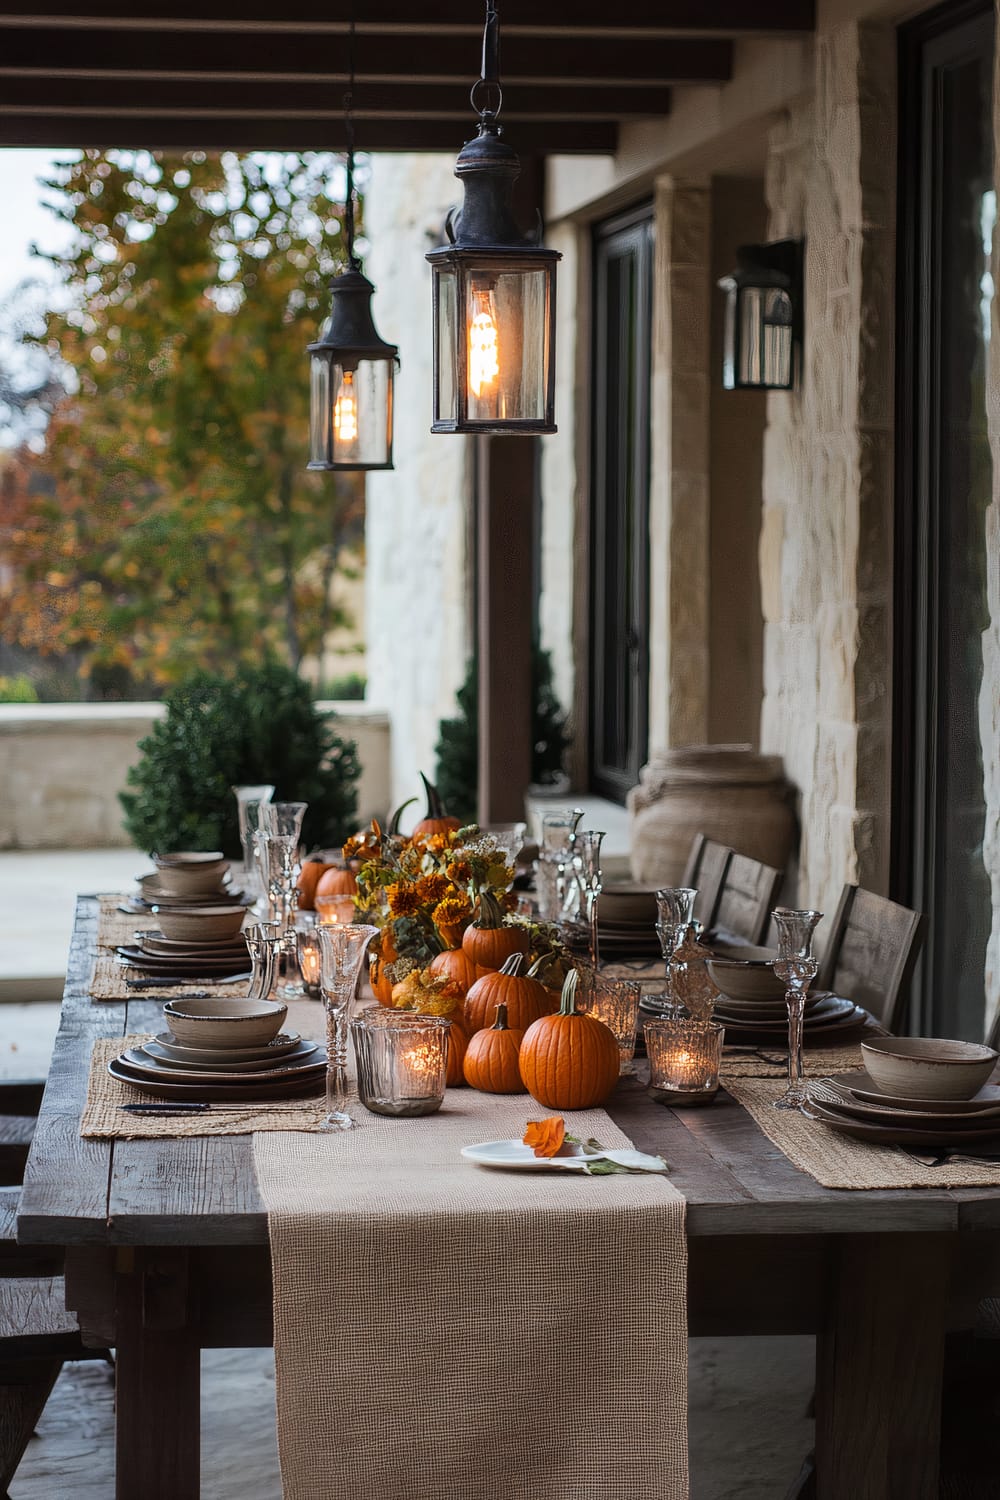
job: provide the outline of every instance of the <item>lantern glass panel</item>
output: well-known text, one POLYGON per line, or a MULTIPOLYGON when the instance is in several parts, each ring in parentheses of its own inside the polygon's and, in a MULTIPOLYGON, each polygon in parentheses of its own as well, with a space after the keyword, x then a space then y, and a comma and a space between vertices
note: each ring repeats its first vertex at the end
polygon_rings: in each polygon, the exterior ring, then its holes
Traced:
POLYGON ((388 464, 390 455, 389 448, 392 428, 392 388, 393 362, 389 360, 362 360, 351 367, 333 362, 330 369, 329 414, 331 457, 333 463, 373 467, 388 464))
POLYGON ((738 383, 742 385, 787 388, 792 385, 792 350, 793 340, 791 299, 786 291, 780 288, 747 286, 741 289, 739 295, 739 354, 738 383))
POLYGON ((544 421, 546 412, 549 278, 544 268, 506 271, 495 269, 470 270, 465 282, 465 323, 467 346, 467 391, 468 417, 471 422, 544 421))
POLYGON ((453 269, 435 267, 437 294, 437 337, 435 343, 435 355, 438 361, 434 421, 456 421, 458 417, 457 402, 458 374, 456 367, 458 340, 456 332, 457 314, 457 278, 453 269))
POLYGON ((311 408, 310 431, 310 463, 324 465, 329 461, 328 446, 327 417, 329 406, 329 366, 327 356, 314 353, 311 357, 311 408))

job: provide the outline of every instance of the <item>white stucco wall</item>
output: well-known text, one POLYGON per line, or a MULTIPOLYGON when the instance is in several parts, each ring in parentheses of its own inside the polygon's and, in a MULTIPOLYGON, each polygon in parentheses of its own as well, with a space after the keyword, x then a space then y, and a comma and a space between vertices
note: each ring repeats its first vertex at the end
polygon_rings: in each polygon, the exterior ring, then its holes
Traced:
POLYGON ((439 243, 448 206, 461 200, 461 188, 453 174, 454 157, 443 155, 377 155, 365 201, 365 230, 372 247, 364 269, 378 289, 373 304, 378 331, 401 349, 395 404, 395 471, 368 475, 366 518, 366 632, 369 700, 386 705, 392 719, 391 804, 396 805, 420 792, 419 771, 433 778, 439 720, 452 714, 470 650, 467 577, 468 438, 451 435, 432 435, 432 355, 431 274, 423 255, 439 243))

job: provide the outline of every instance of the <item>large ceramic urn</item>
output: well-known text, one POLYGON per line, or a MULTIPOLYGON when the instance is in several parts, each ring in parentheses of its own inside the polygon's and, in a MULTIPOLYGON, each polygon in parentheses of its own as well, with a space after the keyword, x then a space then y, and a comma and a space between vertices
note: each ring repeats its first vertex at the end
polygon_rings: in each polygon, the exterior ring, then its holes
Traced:
POLYGON ((632 875, 637 882, 661 885, 679 885, 694 837, 700 833, 776 868, 785 869, 797 838, 793 789, 784 776, 782 757, 759 754, 747 745, 702 745, 675 748, 656 753, 640 772, 640 783, 628 793, 632 875))

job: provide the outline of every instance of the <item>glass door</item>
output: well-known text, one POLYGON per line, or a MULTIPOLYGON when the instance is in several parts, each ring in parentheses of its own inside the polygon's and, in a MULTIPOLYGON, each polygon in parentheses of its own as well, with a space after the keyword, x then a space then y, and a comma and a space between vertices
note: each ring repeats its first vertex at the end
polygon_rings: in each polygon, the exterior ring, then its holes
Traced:
POLYGON ((986 393, 993 287, 989 262, 997 214, 992 148, 993 5, 952 0, 901 30, 898 362, 896 532, 896 632, 894 752, 893 883, 897 898, 928 913, 928 939, 916 981, 914 1030, 981 1040, 987 1023, 984 973, 991 918, 990 884, 983 858, 985 807, 980 708, 983 685, 983 632, 988 625, 985 514, 991 497, 992 467, 987 431, 986 393))

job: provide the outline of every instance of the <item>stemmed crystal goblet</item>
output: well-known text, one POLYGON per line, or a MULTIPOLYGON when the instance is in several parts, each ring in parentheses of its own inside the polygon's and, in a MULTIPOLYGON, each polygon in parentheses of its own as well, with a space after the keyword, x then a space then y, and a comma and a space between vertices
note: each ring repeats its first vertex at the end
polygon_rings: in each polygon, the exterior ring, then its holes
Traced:
POLYGON ((244 933, 252 963, 252 972, 247 998, 253 1000, 267 1000, 270 996, 278 966, 278 957, 283 945, 284 934, 280 924, 267 922, 249 926, 244 933))
POLYGON ((546 812, 541 817, 541 835, 540 860, 554 869, 554 892, 555 920, 561 920, 564 915, 567 897, 567 871, 572 865, 577 828, 584 814, 583 809, 573 808, 546 812))
POLYGON ((262 811, 261 822, 271 834, 294 838, 297 849, 301 836, 302 823, 308 806, 308 802, 268 802, 262 811))
POLYGON ((575 835, 574 854, 574 870, 584 901, 584 908, 588 931, 590 965, 596 971, 599 965, 598 902, 602 890, 601 845, 606 832, 587 830, 575 835))
POLYGON ((276 992, 283 998, 293 998, 306 993, 300 970, 296 929, 298 858, 298 837, 291 834, 282 835, 261 830, 254 838, 265 879, 269 921, 279 925, 282 935, 282 952, 284 956, 284 976, 276 992))
POLYGON ((346 1076, 349 1012, 368 945, 379 929, 371 925, 355 924, 326 926, 316 929, 319 940, 321 960, 320 985, 327 1020, 327 1116, 321 1128, 325 1130, 345 1130, 353 1128, 355 1122, 347 1111, 347 1080, 346 1076))
POLYGON ((803 1021, 805 1001, 809 986, 817 971, 818 961, 812 950, 812 934, 824 914, 818 911, 777 908, 771 913, 778 941, 778 955, 772 966, 776 976, 785 983, 789 1022, 788 1088, 782 1097, 774 1101, 775 1108, 803 1110, 807 1100, 802 1074, 803 1021))
POLYGON ((244 877, 244 889, 257 903, 263 895, 263 885, 254 840, 261 823, 261 808, 269 803, 275 789, 273 785, 267 784, 234 786, 233 791, 237 801, 239 832, 243 855, 244 877))
POLYGON ((656 929, 660 942, 665 969, 665 981, 664 998, 669 1009, 673 1003, 673 990, 671 966, 674 952, 685 929, 692 923, 694 902, 698 894, 697 888, 665 887, 656 891, 658 917, 656 929))

